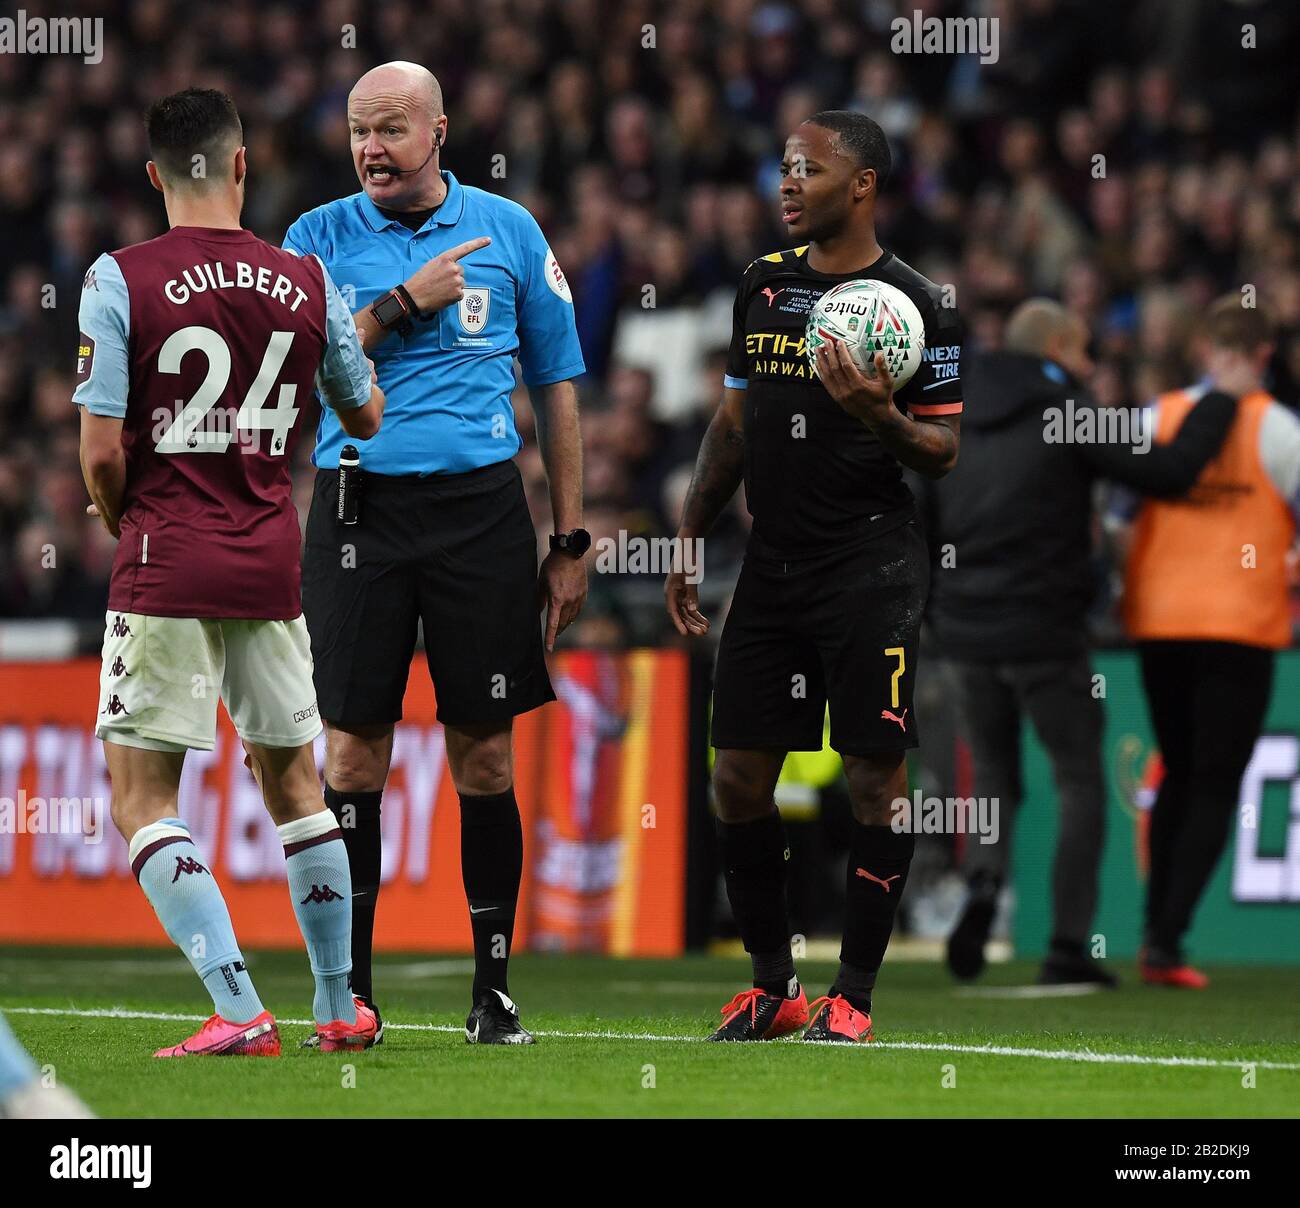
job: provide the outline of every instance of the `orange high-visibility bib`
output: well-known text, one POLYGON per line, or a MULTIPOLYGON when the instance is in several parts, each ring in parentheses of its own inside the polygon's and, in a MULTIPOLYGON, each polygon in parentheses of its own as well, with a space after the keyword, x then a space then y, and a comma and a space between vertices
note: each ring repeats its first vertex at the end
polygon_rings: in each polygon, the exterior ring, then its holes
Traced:
MULTIPOLYGON (((1176 500, 1146 500, 1138 516, 1126 576, 1123 615, 1129 634, 1136 639, 1218 640, 1277 649, 1289 646, 1291 635, 1285 555, 1295 539, 1296 527, 1290 509, 1268 475, 1259 454, 1260 426, 1273 398, 1261 390, 1243 397, 1221 451, 1204 469, 1188 495, 1176 500)), ((1166 443, 1172 439, 1197 400, 1187 391, 1178 391, 1160 397, 1155 441, 1166 443)))

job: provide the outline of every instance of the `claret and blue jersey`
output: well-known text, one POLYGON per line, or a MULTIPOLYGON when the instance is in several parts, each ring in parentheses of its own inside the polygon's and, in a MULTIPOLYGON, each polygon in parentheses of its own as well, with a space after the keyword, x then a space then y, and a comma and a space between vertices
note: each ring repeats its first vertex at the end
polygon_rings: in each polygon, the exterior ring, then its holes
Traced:
MULTIPOLYGON (((417 232, 385 216, 363 191, 304 213, 287 232, 283 245, 290 252, 319 255, 355 313, 413 275, 427 261, 469 239, 488 235, 493 243, 464 257, 465 297, 416 325, 409 337, 391 334, 370 352, 387 401, 383 427, 370 441, 355 441, 367 472, 396 475, 464 472, 509 459, 521 446, 510 401, 515 382, 513 363, 517 355, 525 385, 533 388, 573 378, 585 372, 569 287, 536 221, 523 207, 497 195, 459 184, 450 172, 442 172, 448 191, 443 203, 417 232)), ((313 460, 318 467, 335 468, 345 438, 336 417, 323 411, 313 460)))

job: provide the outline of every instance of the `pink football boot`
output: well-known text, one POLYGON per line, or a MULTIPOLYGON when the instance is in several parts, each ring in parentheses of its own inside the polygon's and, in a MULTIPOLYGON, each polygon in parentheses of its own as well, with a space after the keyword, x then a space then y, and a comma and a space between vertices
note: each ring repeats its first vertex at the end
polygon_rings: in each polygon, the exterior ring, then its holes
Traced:
POLYGON ((360 999, 354 997, 356 1016, 355 1025, 336 1020, 324 1025, 318 1024, 316 1029, 320 1051, 325 1052, 344 1050, 364 1050, 375 1044, 378 1022, 375 1012, 360 999))
POLYGON ((280 1038, 276 1024, 269 1011, 264 1011, 248 1023, 232 1023, 215 1014, 209 1018, 195 1034, 177 1045, 157 1050, 155 1057, 177 1057, 191 1055, 226 1055, 279 1056, 281 1051, 280 1038))

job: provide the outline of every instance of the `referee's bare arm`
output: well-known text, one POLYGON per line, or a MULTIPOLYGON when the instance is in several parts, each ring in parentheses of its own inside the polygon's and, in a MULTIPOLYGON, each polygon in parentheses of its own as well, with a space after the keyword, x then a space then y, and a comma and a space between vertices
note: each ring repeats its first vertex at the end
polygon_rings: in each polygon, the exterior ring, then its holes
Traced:
MULTIPOLYGON (((564 534, 582 526, 582 449, 577 395, 572 380, 562 380, 554 383, 530 388, 535 410, 541 413, 542 421, 538 426, 539 441, 547 474, 555 532, 564 534)), ((554 550, 542 561, 538 581, 538 606, 547 610, 545 649, 552 651, 556 636, 577 618, 587 595, 587 573, 585 561, 554 550)))
MULTIPOLYGON (((726 387, 723 399, 703 439, 685 502, 677 536, 679 542, 706 537, 743 478, 744 439, 743 434, 743 390, 726 387)), ((665 594, 668 613, 679 633, 685 636, 701 636, 709 630, 709 622, 700 611, 697 584, 687 582, 684 571, 674 570, 666 578, 665 594)))
MULTIPOLYGON (((464 295, 464 270, 459 261, 472 252, 489 245, 492 241, 490 237, 483 236, 469 240, 434 257, 419 268, 403 285, 422 314, 428 316, 462 299, 464 295)), ((374 317, 371 306, 367 305, 355 313, 353 317, 363 348, 368 351, 384 340, 389 333, 374 317)))

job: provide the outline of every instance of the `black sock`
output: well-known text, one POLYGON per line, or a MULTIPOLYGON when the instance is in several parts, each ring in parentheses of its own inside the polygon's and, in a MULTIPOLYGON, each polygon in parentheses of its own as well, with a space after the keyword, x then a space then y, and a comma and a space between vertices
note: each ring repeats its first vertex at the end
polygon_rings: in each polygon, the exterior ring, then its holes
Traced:
POLYGON ((847 967, 850 985, 838 989, 858 1010, 869 1010, 871 989, 884 957, 906 881, 915 844, 915 836, 910 832, 895 832, 890 825, 866 826, 854 821, 847 870, 846 915, 841 952, 841 978, 847 967))
POLYGON ((513 788, 494 795, 461 795, 461 857, 463 881, 471 917, 475 957, 474 1000, 486 989, 495 989, 508 996, 507 971, 523 862, 523 840, 521 820, 513 788))
POLYGON ((746 951, 751 955, 755 985, 770 994, 785 996, 795 973, 790 947, 785 885, 788 850, 779 811, 775 811, 755 821, 740 823, 717 822, 717 831, 729 902, 746 951))
POLYGON ((368 1003, 373 1003, 372 966, 373 927, 381 878, 382 841, 380 824, 382 790, 367 792, 345 792, 334 789, 327 783, 324 789, 324 802, 338 820, 349 862, 352 886, 351 981, 353 993, 368 1003))
POLYGON ((878 971, 864 969, 841 960, 838 974, 829 992, 831 996, 841 995, 847 999, 853 1007, 865 1014, 870 1015, 872 1006, 872 995, 878 971))

